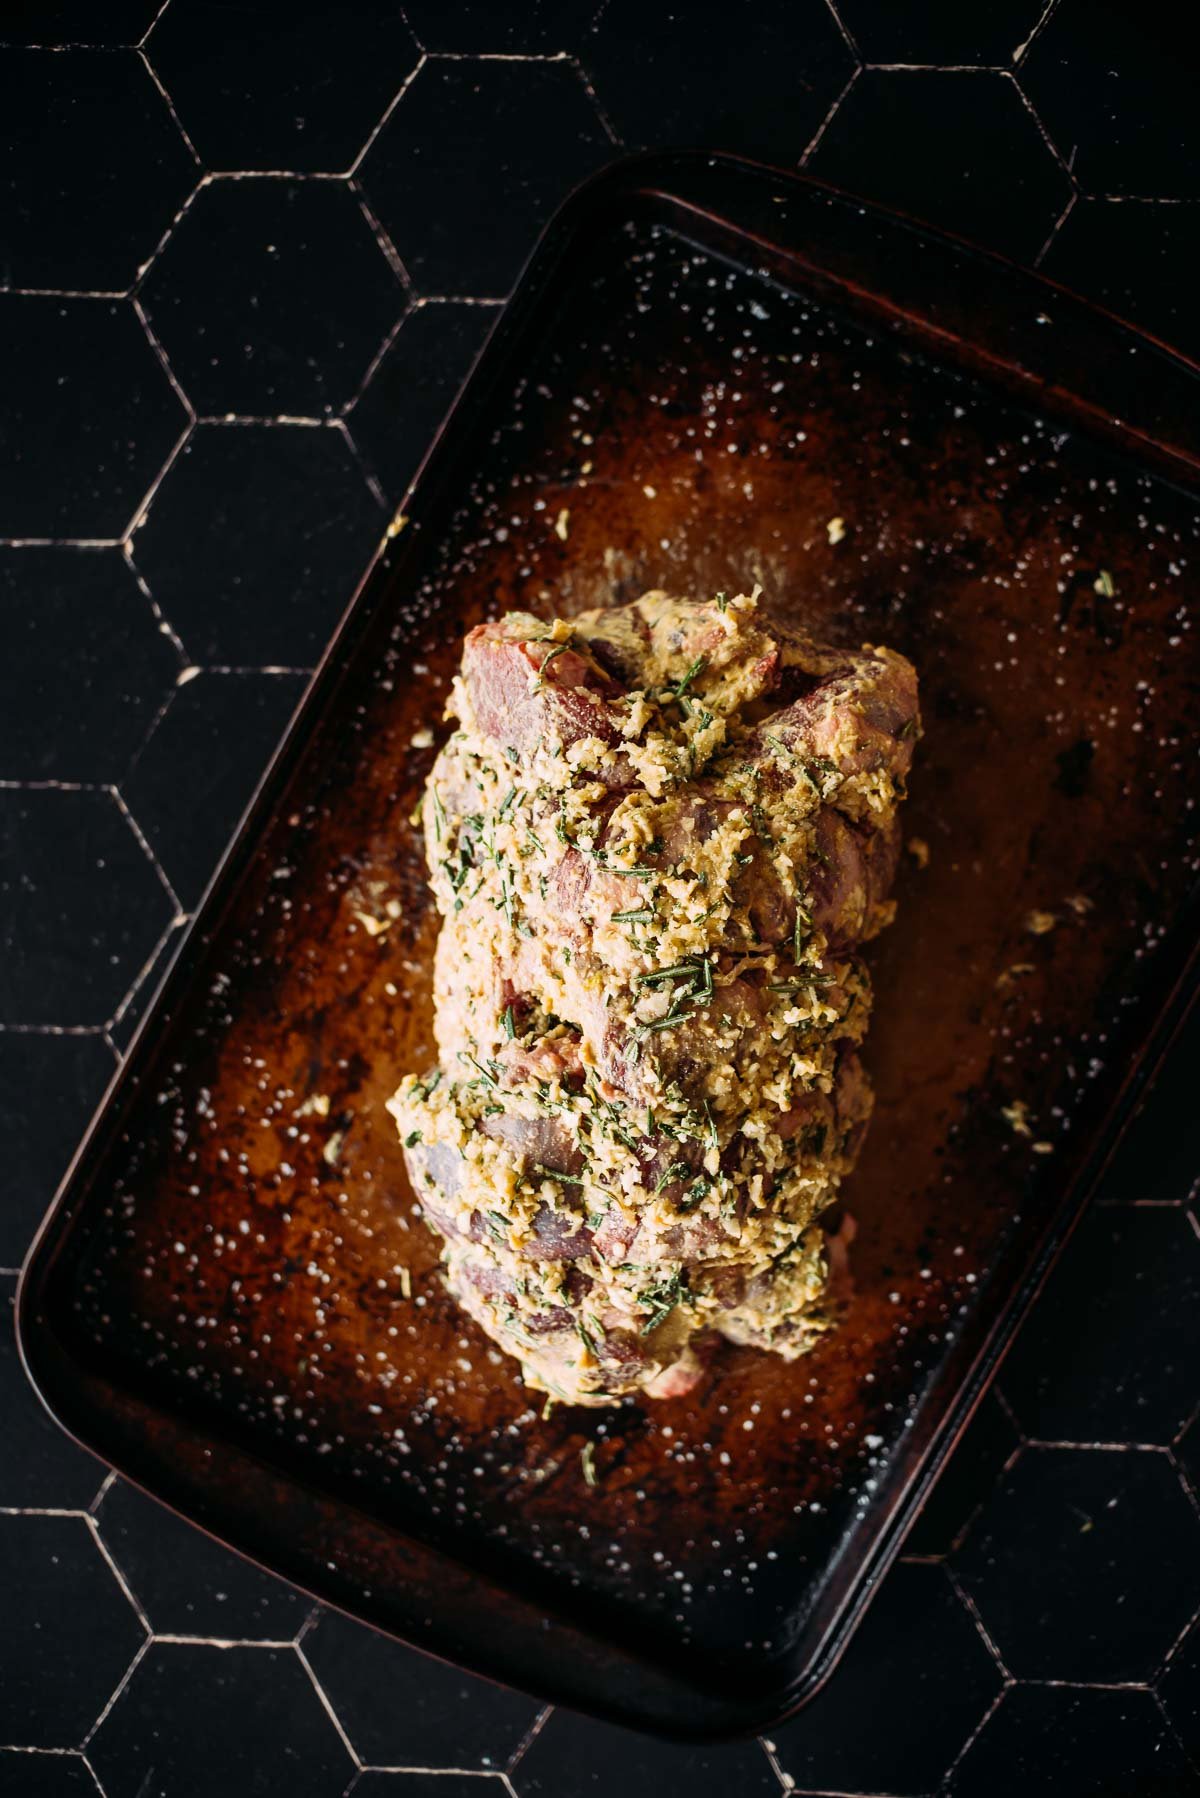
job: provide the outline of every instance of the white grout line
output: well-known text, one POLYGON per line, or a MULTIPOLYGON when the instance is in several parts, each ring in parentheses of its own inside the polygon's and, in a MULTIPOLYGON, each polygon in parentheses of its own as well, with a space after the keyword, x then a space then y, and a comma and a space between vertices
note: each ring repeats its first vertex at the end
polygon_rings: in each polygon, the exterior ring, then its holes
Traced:
POLYGON ((13 549, 29 549, 51 547, 86 549, 120 548, 125 540, 121 537, 72 538, 60 537, 31 537, 9 538, 0 537, 0 548, 13 549))
POLYGON ((1014 49, 1011 60, 1014 66, 1020 64, 1026 57, 1035 40, 1040 34, 1057 7, 1059 0, 1049 0, 1026 39, 1014 49))
POLYGON ((1052 224, 1047 238, 1033 260, 1033 268, 1042 268, 1042 264, 1051 252, 1058 235, 1074 210, 1079 197, 1078 192, 1070 192, 1066 205, 1052 224))
POLYGON ((0 778, 0 790, 28 790, 37 791, 46 790, 72 792, 105 792, 108 784, 99 782, 82 782, 47 778, 26 780, 6 778, 0 778))
POLYGON ((80 1747, 86 1751, 129 1683, 135 1671, 153 1644, 153 1637, 147 1635, 137 1650, 117 1685, 98 1716, 83 1736, 80 1747))
POLYGON ((362 1764, 362 1772, 411 1775, 438 1778, 472 1779, 498 1786, 507 1792, 512 1790, 508 1775, 503 1770, 488 1768, 432 1766, 427 1764, 370 1762, 362 1764))
POLYGON ((162 97, 171 118, 184 144, 198 167, 202 167, 202 160, 189 134, 183 124, 172 99, 144 48, 139 44, 136 53, 162 97))
POLYGON ((153 1640, 159 1645, 208 1648, 219 1651, 246 1649, 256 1649, 291 1652, 295 1646, 294 1640, 257 1637, 247 1638, 230 1638, 182 1633, 156 1631, 153 1640))
POLYGON ((1159 1662, 1151 1682, 1156 1685, 1164 1678, 1173 1660, 1184 1642, 1188 1637, 1194 1624, 1200 1621, 1200 1607, 1198 1607, 1172 1641, 1159 1662))
POLYGON ((1171 207, 1177 206, 1186 208, 1200 205, 1200 195, 1161 196, 1129 193, 1115 193, 1081 190, 1081 197, 1087 200, 1100 201, 1110 205, 1126 204, 1171 207))
POLYGON ((1041 117, 1013 71, 1000 71, 1003 78, 1011 84, 1047 148, 1070 182, 1073 190, 1078 192, 1078 184, 1073 165, 1074 150, 1070 159, 1063 156, 1041 117))
POLYGON ((141 968, 134 977, 132 982, 104 1028, 106 1037, 112 1043, 111 1031, 121 1023, 129 1008, 153 972, 161 954, 173 935, 177 934, 189 920, 188 914, 180 914, 170 920, 141 968))
POLYGON ((149 256, 138 266, 133 284, 125 297, 134 297, 144 284, 146 276, 156 263, 168 243, 174 235, 181 221, 191 209, 197 197, 210 182, 210 176, 204 173, 182 202, 162 232, 149 256))
POLYGON ((207 663, 190 667, 182 672, 178 685, 184 685, 194 678, 204 675, 214 675, 236 677, 260 676, 267 677, 312 677, 313 665, 304 666, 272 664, 264 665, 232 665, 207 663))
POLYGON ((103 1037, 105 1033, 105 1025, 61 1025, 35 1024, 0 1021, 0 1034, 63 1037, 103 1037))
POLYGON ((972 1621, 981 1640, 1005 1681, 1012 1678, 997 1644, 985 1624, 976 1603, 948 1563, 944 1563, 944 1572, 957 1598, 972 1621))
POLYGON ((477 296, 437 293, 419 294, 414 301, 413 309, 417 310, 429 305, 452 305, 468 307, 497 308, 504 306, 507 302, 507 296, 477 296))
POLYGON ((298 1641, 291 1646, 291 1650, 307 1674, 316 1694, 329 1716, 348 1753, 355 1768, 362 1769, 364 1763, 351 1742, 332 1704, 305 1653, 302 1644, 298 1641))
POLYGON ((787 1794, 795 1789, 794 1777, 784 1770, 778 1758, 776 1744, 764 1736, 757 1738, 758 1744, 781 1788, 787 1794))
MULTIPOLYGON (((121 541, 123 546, 127 546, 137 531, 144 526, 153 500, 166 476, 177 460, 194 429, 194 415, 187 401, 187 417, 180 433, 147 490, 142 496, 123 534, 121 541)), ((167 369, 172 385, 181 393, 172 373, 167 369)), ((132 304, 140 311, 135 300, 132 304)))
POLYGON ((330 421, 334 428, 340 431, 345 440, 350 453, 371 495, 382 510, 388 510, 390 504, 380 484, 352 435, 344 418, 338 418, 330 421))
POLYGON ((827 130, 857 79, 861 71, 860 66, 856 64, 845 83, 832 102, 800 158, 798 167, 805 168, 820 144, 827 130))
POLYGON ((1160 1693, 1156 1690, 1152 1690, 1150 1696, 1166 1726, 1171 1738, 1178 1748, 1185 1764, 1193 1770, 1196 1766, 1196 1757, 1189 1753, 1160 1693))
POLYGON ((142 49, 153 31, 171 4, 171 0, 162 0, 151 23, 147 28, 136 47, 142 49))
POLYGON ((944 1790, 950 1781, 951 1777, 993 1716, 1008 1692, 1014 1688, 1015 1682, 1009 1680, 1004 1683, 969 1734, 939 1782, 938 1791, 944 1790))
MULTIPOLYGON (((189 665, 189 659, 185 645, 174 627, 164 614, 147 581, 137 565, 130 542, 127 538, 121 546, 126 563, 139 587, 149 604, 162 634, 168 637, 175 649, 184 668, 189 665)), ((170 695, 147 733, 147 738, 156 726, 170 695)))
POLYGON ((95 1769, 86 1753, 80 1750, 78 1756, 95 1783, 96 1788, 101 1798, 108 1798, 105 1789, 95 1769))
POLYGON ((413 284, 396 246, 371 205, 357 177, 351 176, 347 178, 347 187, 356 199, 363 216, 381 251, 403 288, 410 294, 413 290, 413 284))
POLYGON ((126 821, 132 833, 158 876, 165 891, 175 907, 175 915, 171 923, 178 925, 186 921, 188 914, 179 899, 168 876, 160 864, 150 844, 130 810, 125 799, 114 784, 107 789, 126 821))
POLYGON ((476 52, 434 51, 426 52, 426 60, 444 62, 473 62, 477 61, 515 63, 563 63, 571 60, 571 53, 565 50, 550 52, 476 52))
POLYGON ((861 63, 863 59, 858 45, 853 35, 842 18, 834 0, 825 0, 826 7, 847 47, 857 63, 861 63))
POLYGON ((221 414, 196 414, 196 423, 207 427, 302 428, 319 429, 327 427, 333 420, 328 416, 278 414, 245 414, 233 412, 228 412, 221 414))
POLYGON ((117 1476, 114 1470, 110 1469, 104 1478, 96 1494, 88 1507, 88 1514, 94 1518, 105 1499, 117 1481, 117 1476))
POLYGON ((96 1518, 89 1512, 84 1519, 98 1549, 142 1626, 149 1636, 153 1635, 153 1628, 147 1615, 106 1543, 101 1536, 96 1518))
POLYGON ((412 38, 417 49, 420 54, 425 55, 425 46, 409 17, 406 6, 400 5, 397 9, 402 22, 412 38))
POLYGON ((1101 1441, 1029 1437, 1026 1444, 1029 1449, 1103 1454, 1133 1452, 1147 1454, 1170 1456, 1170 1448, 1163 1444, 1116 1441, 1101 1441))
POLYGON ((426 53, 422 50, 416 63, 395 93, 359 151, 345 172, 346 176, 354 176, 382 130, 391 117, 398 103, 429 60, 426 53))
POLYGON ((614 147, 620 149, 624 148, 624 140, 616 128, 597 94, 592 76, 578 57, 570 55, 567 59, 581 82, 605 133, 614 147))
POLYGON ((77 299, 113 302, 128 298, 129 290, 91 290, 66 288, 13 286, 0 282, 0 296, 31 297, 43 297, 59 299, 77 299))
POLYGON ((554 1707, 548 1705, 540 1711, 525 1734, 518 1743, 506 1765, 506 1771, 511 1774, 521 1762, 553 1714, 554 1707))
POLYGON ((955 73, 982 73, 1010 75, 1011 71, 1004 65, 981 63, 951 64, 943 63, 881 62, 865 61, 862 66, 867 72, 948 74, 955 73))
POLYGON ((339 408, 338 416, 345 420, 366 391, 377 371, 396 339, 405 321, 423 304, 419 301, 412 301, 403 311, 387 332, 376 351, 351 398, 339 408))

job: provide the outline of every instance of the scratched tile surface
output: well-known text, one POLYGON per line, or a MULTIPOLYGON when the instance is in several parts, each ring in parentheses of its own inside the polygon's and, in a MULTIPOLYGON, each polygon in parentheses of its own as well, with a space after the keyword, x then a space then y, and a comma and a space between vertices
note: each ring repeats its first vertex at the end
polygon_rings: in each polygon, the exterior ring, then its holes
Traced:
POLYGON ((9 1311, 23 1250, 272 745, 540 226, 572 183, 628 148, 700 143, 801 167, 1032 262, 1193 354, 1200 350, 1191 276, 1200 221, 1199 46, 1182 10, 1146 0, 1136 14, 1100 1, 732 0, 710 11, 605 0, 355 0, 215 9, 194 0, 14 0, 0 15, 0 597, 7 630, 0 674, 0 1321, 0 1794, 161 1798, 288 1793, 290 1798, 573 1798, 573 1794, 1057 1794, 1200 1792, 1200 1114, 1193 1099, 1200 1027, 1190 1026, 840 1668, 811 1706, 770 1741, 699 1749, 652 1743, 483 1685, 319 1609, 167 1516, 68 1442, 39 1412, 16 1363, 9 1311))

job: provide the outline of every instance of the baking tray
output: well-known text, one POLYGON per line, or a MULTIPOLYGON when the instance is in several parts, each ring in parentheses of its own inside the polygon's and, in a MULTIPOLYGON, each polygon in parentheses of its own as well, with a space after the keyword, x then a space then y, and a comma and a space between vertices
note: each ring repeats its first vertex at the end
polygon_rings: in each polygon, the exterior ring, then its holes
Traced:
POLYGON ((344 621, 32 1250, 18 1300, 21 1352, 47 1406, 74 1436, 213 1534, 328 1601, 437 1654, 555 1700, 679 1736, 713 1736, 768 1726, 802 1703, 828 1671, 989 1377, 1191 989, 1196 861, 1188 777, 1198 737, 1195 637, 1188 611, 1199 516, 1197 370, 1127 326, 997 258, 802 179, 725 158, 681 154, 622 163, 576 193, 549 228, 344 621), (688 1399, 598 1412, 542 1406, 444 1294, 383 1102, 402 1072, 430 1061, 430 958, 436 923, 411 822, 463 630, 504 607, 572 611, 660 586, 700 594, 758 582, 780 612, 840 641, 893 643, 919 666, 926 724, 908 806, 897 924, 870 951, 878 1002, 866 1053, 878 1091, 877 1117, 844 1200, 857 1222, 852 1293, 841 1328, 798 1364, 728 1347, 688 1399))

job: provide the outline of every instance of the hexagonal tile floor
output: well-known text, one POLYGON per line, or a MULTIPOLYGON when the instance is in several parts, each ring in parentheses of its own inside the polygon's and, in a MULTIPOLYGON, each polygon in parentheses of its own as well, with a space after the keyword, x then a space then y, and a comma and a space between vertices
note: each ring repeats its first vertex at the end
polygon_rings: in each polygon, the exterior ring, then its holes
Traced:
POLYGON ((1193 1026, 852 1644, 824 1691, 770 1740, 696 1749, 646 1740, 492 1688, 382 1640, 236 1559, 112 1476, 50 1425, 20 1375, 9 1320, 15 1273, 38 1219, 305 680, 546 217, 575 181, 630 146, 707 143, 800 165, 1045 268, 1186 348, 1197 333, 1190 284, 1200 178, 1192 111, 1198 58, 1184 15, 1151 3, 1131 15, 1079 1, 740 0, 691 12, 618 0, 372 0, 216 9, 195 0, 14 0, 0 20, 0 594, 8 624, 0 683, 0 1372, 0 1790, 17 1798, 343 1798, 550 1798, 782 1793, 1120 1794, 1200 1791, 1200 1327, 1193 1026))

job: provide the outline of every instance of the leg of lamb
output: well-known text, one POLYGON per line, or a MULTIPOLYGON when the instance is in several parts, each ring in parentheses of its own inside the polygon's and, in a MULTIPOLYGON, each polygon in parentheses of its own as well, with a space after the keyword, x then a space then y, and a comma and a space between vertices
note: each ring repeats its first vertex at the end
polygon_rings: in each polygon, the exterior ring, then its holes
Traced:
POLYGON ((424 1217, 443 1238, 447 1279, 457 1299, 536 1387, 575 1404, 681 1393, 700 1376, 697 1346, 717 1336, 796 1357, 827 1327, 825 1235, 817 1222, 852 1165, 870 1113, 871 1091, 858 1056, 872 997, 858 947, 887 923, 898 844, 898 809, 919 728, 915 671, 890 649, 836 650, 771 622, 753 595, 694 602, 653 591, 632 604, 551 623, 515 613, 469 634, 451 706, 459 724, 432 768, 423 805, 427 853, 442 924, 435 967, 437 1069, 404 1079, 391 1103, 424 1217))

